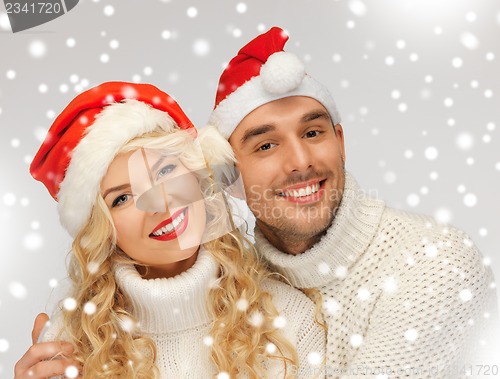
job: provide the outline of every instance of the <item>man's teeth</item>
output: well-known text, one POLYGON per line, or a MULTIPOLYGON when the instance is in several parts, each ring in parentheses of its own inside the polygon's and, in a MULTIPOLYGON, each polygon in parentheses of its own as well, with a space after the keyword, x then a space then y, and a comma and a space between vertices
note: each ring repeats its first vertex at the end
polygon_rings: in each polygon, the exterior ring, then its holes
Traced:
POLYGON ((295 198, 307 196, 312 194, 318 192, 320 187, 320 183, 319 182, 317 183, 312 185, 308 185, 308 186, 304 188, 300 188, 299 190, 288 190, 284 191, 281 195, 283 196, 290 197, 295 197, 295 198))
POLYGON ((179 226, 178 225, 184 220, 184 212, 182 212, 179 216, 170 223, 153 233, 154 236, 160 236, 164 234, 169 233, 179 226))

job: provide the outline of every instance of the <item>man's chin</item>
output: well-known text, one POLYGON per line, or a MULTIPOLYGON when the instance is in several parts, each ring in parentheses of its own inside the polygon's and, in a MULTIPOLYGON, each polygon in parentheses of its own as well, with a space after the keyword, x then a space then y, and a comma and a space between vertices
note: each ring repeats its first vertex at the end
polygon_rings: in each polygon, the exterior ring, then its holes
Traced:
MULTIPOLYGON (((319 223, 317 219, 313 222, 306 220, 289 220, 279 223, 274 222, 269 223, 262 220, 257 220, 257 225, 262 229, 270 231, 274 234, 283 238, 291 238, 308 240, 312 238, 322 236, 330 226, 333 220, 321 220, 319 223)), ((277 220, 269 220, 273 221, 277 220)))

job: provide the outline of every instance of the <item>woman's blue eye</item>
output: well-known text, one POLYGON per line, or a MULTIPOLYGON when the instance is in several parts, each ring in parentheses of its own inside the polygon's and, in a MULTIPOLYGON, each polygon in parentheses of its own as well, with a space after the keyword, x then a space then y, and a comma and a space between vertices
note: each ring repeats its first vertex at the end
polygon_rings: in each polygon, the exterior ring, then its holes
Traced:
POLYGON ((116 207, 117 206, 121 205, 129 200, 129 195, 127 194, 122 194, 115 199, 112 204, 112 208, 116 207))
POLYGON ((172 172, 177 166, 174 164, 168 164, 159 170, 157 174, 157 178, 160 178, 172 172))

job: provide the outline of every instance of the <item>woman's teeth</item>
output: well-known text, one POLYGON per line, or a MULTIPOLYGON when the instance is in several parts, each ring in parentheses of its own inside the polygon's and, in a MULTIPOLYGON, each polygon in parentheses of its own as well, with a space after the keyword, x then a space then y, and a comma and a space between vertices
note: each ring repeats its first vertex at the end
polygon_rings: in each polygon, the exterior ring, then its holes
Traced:
POLYGON ((166 225, 152 234, 155 236, 160 236, 164 234, 169 233, 179 226, 178 225, 184 220, 184 212, 182 212, 179 216, 170 223, 166 225))

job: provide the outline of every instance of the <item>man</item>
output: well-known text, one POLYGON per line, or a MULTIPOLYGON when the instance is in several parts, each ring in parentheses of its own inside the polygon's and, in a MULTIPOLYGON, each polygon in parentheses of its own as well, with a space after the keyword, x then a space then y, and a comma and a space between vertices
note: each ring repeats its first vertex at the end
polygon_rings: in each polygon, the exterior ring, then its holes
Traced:
POLYGON ((247 202, 256 217, 255 239, 258 250, 273 270, 280 272, 294 287, 318 290, 322 296, 323 315, 328 328, 326 374, 332 377, 414 377, 453 378, 488 375, 484 367, 495 365, 492 331, 498 325, 496 298, 492 273, 482 262, 482 256, 465 233, 452 227, 439 225, 431 218, 390 208, 381 201, 365 196, 350 173, 344 171, 345 155, 343 130, 335 103, 325 87, 306 74, 303 65, 296 56, 282 51, 288 38, 280 28, 273 28, 243 47, 230 62, 220 78, 215 107, 208 124, 216 125, 233 147, 244 182, 247 202))
MULTIPOLYGON (((219 84, 215 108, 210 120, 230 142, 238 159, 245 186, 247 201, 256 218, 256 246, 272 268, 282 273, 291 284, 302 289, 314 289, 321 294, 324 320, 328 327, 326 374, 330 377, 358 377, 389 378, 410 377, 455 378, 495 374, 494 327, 498 324, 496 298, 491 271, 483 265, 481 255, 463 232, 451 227, 438 226, 431 218, 389 208, 381 201, 365 196, 350 173, 344 171, 345 154, 343 130, 335 103, 326 88, 305 73, 304 67, 296 56, 282 51, 288 38, 280 28, 273 28, 242 48, 223 73, 219 84)), ((44 314, 36 320, 33 335, 35 341, 46 318, 44 314)))

